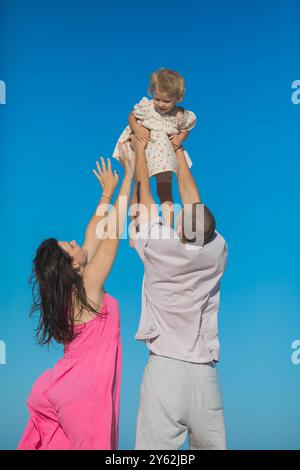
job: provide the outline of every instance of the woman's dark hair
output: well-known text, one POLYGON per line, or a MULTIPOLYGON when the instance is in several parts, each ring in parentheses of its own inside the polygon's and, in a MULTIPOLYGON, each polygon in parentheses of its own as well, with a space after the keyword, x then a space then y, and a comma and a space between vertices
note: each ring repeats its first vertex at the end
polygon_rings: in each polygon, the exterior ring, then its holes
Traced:
POLYGON ((54 238, 50 238, 43 241, 39 246, 36 252, 32 265, 32 274, 30 278, 30 283, 32 286, 32 292, 33 302, 31 307, 30 316, 39 311, 40 313, 39 322, 36 332, 38 343, 42 345, 51 343, 53 339, 59 343, 66 344, 72 341, 76 335, 74 331, 74 316, 75 304, 79 306, 80 312, 85 309, 101 316, 100 306, 88 299, 86 293, 81 275, 76 270, 72 265, 72 257, 58 245, 58 241, 54 238))

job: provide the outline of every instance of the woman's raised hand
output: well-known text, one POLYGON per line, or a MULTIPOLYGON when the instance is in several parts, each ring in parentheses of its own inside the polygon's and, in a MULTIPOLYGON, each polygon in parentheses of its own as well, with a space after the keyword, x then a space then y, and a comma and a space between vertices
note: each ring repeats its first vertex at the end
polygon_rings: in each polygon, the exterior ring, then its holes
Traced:
POLYGON ((96 160, 97 171, 93 169, 94 174, 100 183, 104 193, 108 196, 112 196, 118 184, 119 179, 119 175, 117 171, 112 172, 111 162, 109 158, 107 160, 107 166, 103 157, 100 157, 100 163, 96 160))
POLYGON ((125 174, 131 177, 133 177, 135 173, 135 155, 129 152, 130 148, 130 146, 129 142, 124 142, 126 143, 120 143, 118 144, 119 154, 119 160, 123 167, 125 171, 125 174))

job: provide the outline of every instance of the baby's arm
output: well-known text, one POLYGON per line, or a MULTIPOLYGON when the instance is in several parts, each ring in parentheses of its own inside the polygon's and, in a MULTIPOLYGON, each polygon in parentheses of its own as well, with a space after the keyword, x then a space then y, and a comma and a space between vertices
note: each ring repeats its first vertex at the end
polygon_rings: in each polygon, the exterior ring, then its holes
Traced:
MULTIPOLYGON (((179 128, 180 131, 178 135, 180 136, 181 141, 184 141, 189 135, 189 131, 185 129, 181 129, 179 128)), ((179 108, 179 110, 177 114, 178 119, 181 119, 183 117, 184 113, 184 112, 183 108, 179 108)))
POLYGON ((190 111, 184 111, 183 108, 180 108, 177 114, 177 118, 178 118, 180 123, 179 128, 179 133, 174 135, 170 136, 170 140, 173 148, 175 151, 179 149, 180 148, 183 141, 186 140, 189 135, 189 131, 195 126, 196 122, 196 117, 194 113, 190 111), (182 119, 183 117, 183 121, 182 123, 182 119))
POLYGON ((136 118, 133 111, 131 111, 128 119, 129 125, 132 131, 140 141, 143 141, 147 143, 150 141, 150 131, 144 127, 143 126, 136 118))
POLYGON ((135 133, 138 123, 133 111, 131 111, 128 118, 128 122, 130 127, 132 131, 133 132, 135 133))

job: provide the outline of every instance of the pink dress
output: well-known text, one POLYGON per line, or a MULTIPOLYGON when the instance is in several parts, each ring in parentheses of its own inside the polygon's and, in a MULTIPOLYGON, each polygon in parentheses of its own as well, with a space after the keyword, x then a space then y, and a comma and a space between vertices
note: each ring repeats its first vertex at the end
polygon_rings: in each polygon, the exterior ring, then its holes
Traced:
POLYGON ((104 300, 103 317, 96 316, 91 320, 75 326, 75 331, 80 333, 75 339, 64 348, 64 357, 56 363, 54 367, 45 371, 36 381, 33 386, 27 402, 30 414, 30 418, 18 446, 18 450, 112 450, 118 448, 118 427, 121 369, 121 356, 120 325, 119 306, 117 300, 105 292, 104 300))

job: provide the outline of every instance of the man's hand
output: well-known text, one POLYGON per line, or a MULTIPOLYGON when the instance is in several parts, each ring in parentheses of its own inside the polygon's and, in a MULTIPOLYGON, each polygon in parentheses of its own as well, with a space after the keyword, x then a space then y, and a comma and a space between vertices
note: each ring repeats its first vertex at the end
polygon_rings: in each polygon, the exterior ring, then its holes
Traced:
POLYGON ((147 145, 147 144, 144 140, 140 140, 136 135, 134 135, 131 137, 131 141, 132 147, 135 152, 136 153, 140 152, 144 152, 147 145))
POLYGON ((180 148, 182 143, 185 138, 186 137, 182 134, 173 134, 175 135, 171 135, 169 138, 171 142, 172 146, 175 151, 179 149, 180 148))
POLYGON ((134 132, 137 139, 147 144, 150 142, 150 130, 144 127, 141 123, 137 122, 136 126, 134 128, 134 132))

